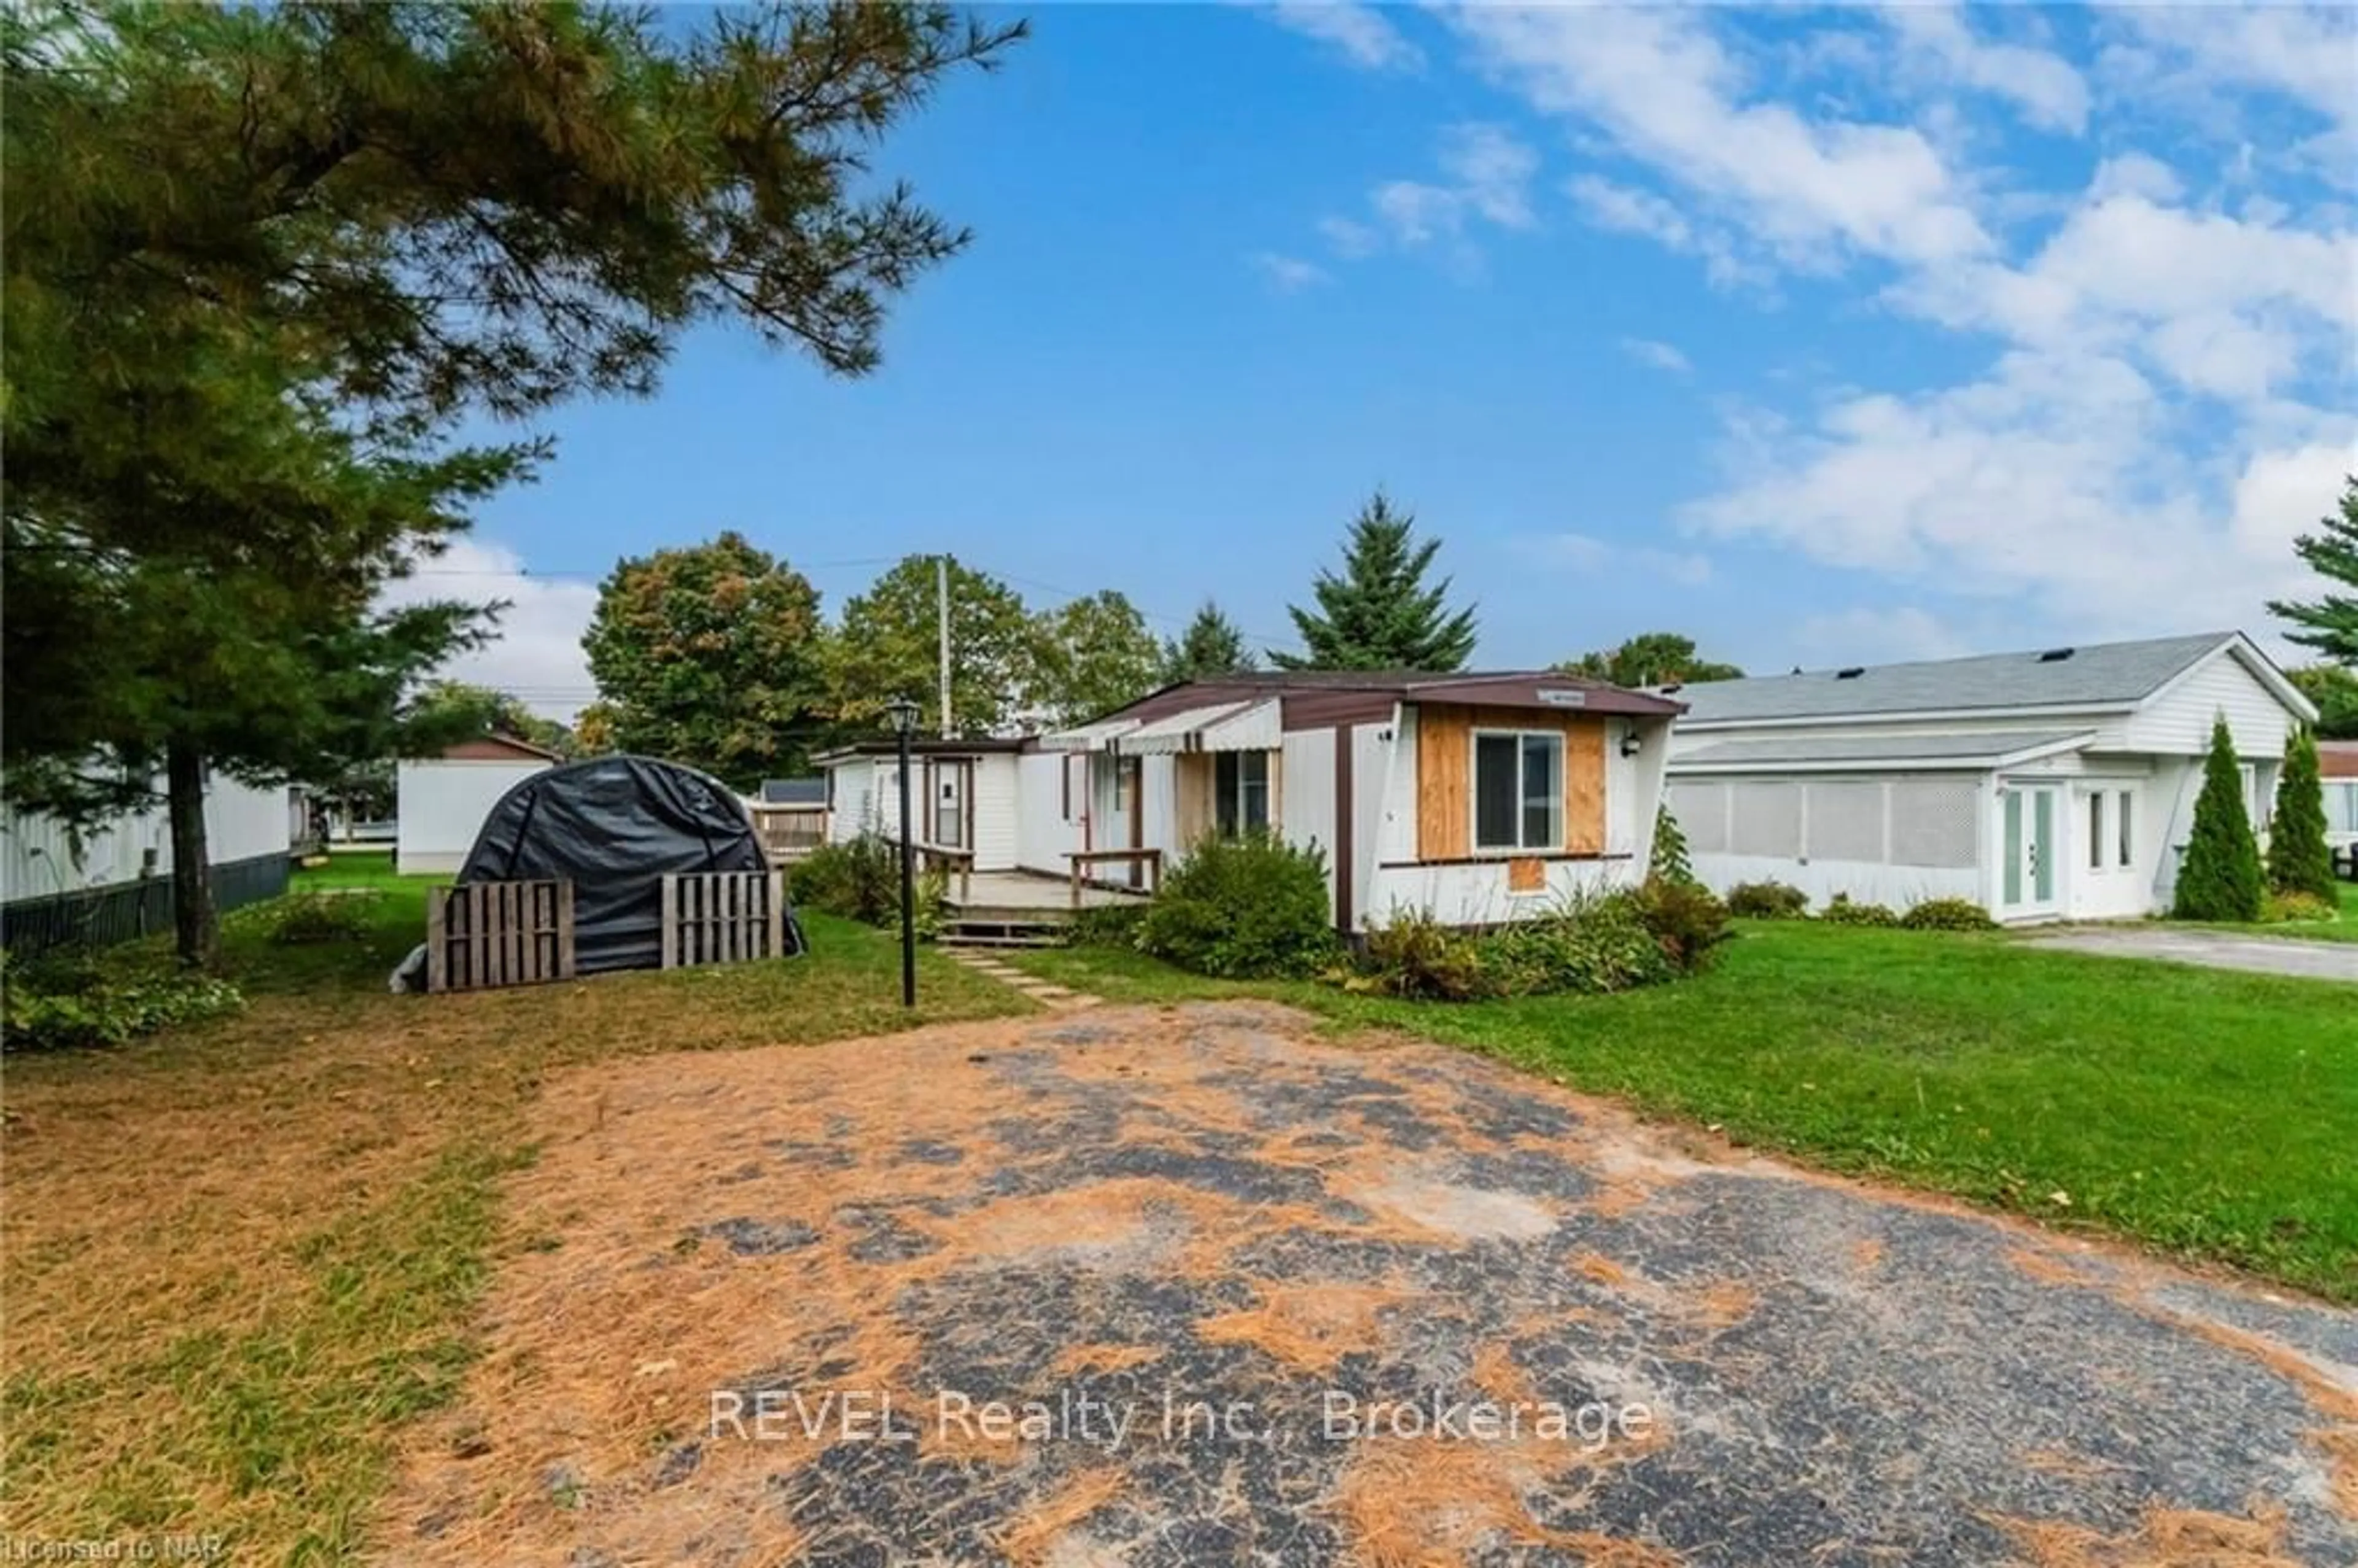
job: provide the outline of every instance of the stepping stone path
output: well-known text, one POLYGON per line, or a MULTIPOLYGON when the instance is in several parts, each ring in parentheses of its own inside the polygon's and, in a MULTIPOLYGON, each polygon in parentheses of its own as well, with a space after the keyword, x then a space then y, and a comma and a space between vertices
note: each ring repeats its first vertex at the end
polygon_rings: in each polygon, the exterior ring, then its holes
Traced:
POLYGON ((1074 990, 1024 973, 987 952, 965 947, 946 946, 941 950, 955 962, 1014 988, 1025 996, 1055 1011, 1072 1011, 1102 1005, 1102 998, 1074 990))

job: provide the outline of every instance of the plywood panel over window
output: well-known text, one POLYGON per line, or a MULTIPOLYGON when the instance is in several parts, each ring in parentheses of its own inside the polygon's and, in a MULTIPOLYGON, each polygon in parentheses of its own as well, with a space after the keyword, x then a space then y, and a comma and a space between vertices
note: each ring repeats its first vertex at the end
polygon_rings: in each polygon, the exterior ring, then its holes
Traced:
POLYGON ((1175 820, 1179 849, 1184 851, 1210 834, 1213 829, 1213 755, 1206 753, 1184 754, 1175 759, 1174 778, 1175 820))
POLYGON ((1573 854, 1603 854, 1606 843, 1606 800, 1605 720, 1584 717, 1564 719, 1566 812, 1565 822, 1565 849, 1573 854))
POLYGON ((1422 704, 1418 708, 1417 770, 1419 859, 1429 860, 1463 859, 1469 854, 1471 818, 1470 776, 1473 709, 1422 704))
POLYGON ((1548 841, 1544 847, 1574 854, 1602 854, 1606 844, 1606 720, 1594 716, 1439 705, 1418 705, 1418 858, 1429 861, 1466 859, 1477 851, 1473 840, 1475 746, 1487 740, 1493 753, 1487 772, 1494 787, 1511 785, 1512 804, 1492 803, 1492 816, 1508 810, 1518 828, 1514 834, 1492 833, 1490 838, 1515 838, 1519 849, 1539 848, 1534 830, 1548 841), (1552 795, 1560 788, 1563 808, 1560 826, 1529 796, 1533 780, 1544 781, 1552 795), (1561 735, 1562 749, 1524 746, 1517 737, 1536 734, 1561 735), (1560 786, 1549 774, 1561 766, 1560 786))

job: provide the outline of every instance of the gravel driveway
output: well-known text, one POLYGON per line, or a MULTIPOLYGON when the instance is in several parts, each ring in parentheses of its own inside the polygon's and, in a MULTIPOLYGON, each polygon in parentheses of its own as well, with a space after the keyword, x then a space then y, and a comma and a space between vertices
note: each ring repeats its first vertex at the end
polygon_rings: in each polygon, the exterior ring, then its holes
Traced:
POLYGON ((517 1244, 489 1293, 490 1343, 454 1415, 408 1453, 381 1539, 384 1562, 614 1568, 650 1563, 1409 1564, 1978 1564, 2239 1568, 2358 1563, 2358 1319, 1991 1219, 1703 1147, 1481 1059, 1422 1044, 1335 1043, 1280 1008, 1203 1005, 1095 1011, 798 1049, 655 1058, 558 1079, 546 1098, 543 1158, 516 1179, 517 1244))
POLYGON ((2248 937, 2194 930, 2103 927, 2088 927, 2026 937, 2029 945, 2114 957, 2163 960, 2197 966, 2358 983, 2358 944, 2293 938, 2248 937))

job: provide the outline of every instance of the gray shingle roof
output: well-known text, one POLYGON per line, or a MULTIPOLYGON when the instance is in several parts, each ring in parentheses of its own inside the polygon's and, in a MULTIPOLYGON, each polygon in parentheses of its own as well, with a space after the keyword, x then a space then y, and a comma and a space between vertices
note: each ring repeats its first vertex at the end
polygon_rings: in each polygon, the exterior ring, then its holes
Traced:
POLYGON ((1690 706, 1684 725, 2029 707, 2125 708, 2139 702, 2235 634, 2209 633, 2076 647, 2067 658, 2044 660, 2039 651, 1867 666, 1849 679, 1829 670, 1685 686, 1672 695, 1690 706))
POLYGON ((2057 730, 1968 732, 1915 736, 1777 737, 1718 741, 1674 753, 1669 767, 1673 774, 1689 768, 1760 767, 1921 761, 1959 766, 1993 765, 2002 759, 2093 736, 2092 730, 2057 730))

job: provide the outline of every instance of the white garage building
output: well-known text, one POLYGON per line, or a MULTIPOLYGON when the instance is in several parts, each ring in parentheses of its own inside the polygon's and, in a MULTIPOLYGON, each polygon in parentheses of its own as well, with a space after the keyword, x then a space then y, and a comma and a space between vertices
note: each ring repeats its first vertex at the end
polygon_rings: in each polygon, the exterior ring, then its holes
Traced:
POLYGON ((396 767, 397 806, 396 870, 401 875, 453 873, 460 868, 492 806, 517 783, 557 763, 558 754, 510 735, 492 735, 460 742, 435 758, 401 761, 396 767))
POLYGON ((1714 890, 1769 879, 1800 886, 1819 906, 1837 893, 1901 908, 1932 896, 1965 897, 2006 921, 2132 917, 2167 909, 2189 831, 2214 717, 2224 714, 2234 737, 2255 826, 2266 827, 2285 740, 2294 725, 2315 721, 2316 710, 2251 640, 2237 632, 1811 673, 1664 688, 1689 708, 1672 735, 1668 802, 1686 834, 1697 874, 1714 890))

